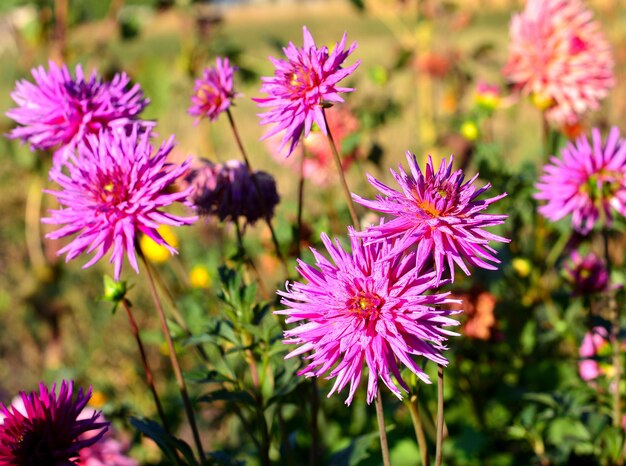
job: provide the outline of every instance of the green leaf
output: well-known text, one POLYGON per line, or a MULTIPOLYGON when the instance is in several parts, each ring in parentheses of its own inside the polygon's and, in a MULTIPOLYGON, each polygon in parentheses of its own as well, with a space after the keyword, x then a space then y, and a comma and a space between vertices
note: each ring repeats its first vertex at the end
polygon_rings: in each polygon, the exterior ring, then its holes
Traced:
POLYGON ((368 451, 375 439, 379 437, 378 431, 359 436, 352 440, 347 447, 333 454, 329 460, 328 466, 356 466, 361 461, 369 457, 368 451))
POLYGON ((178 452, 182 453, 186 465, 191 466, 200 466, 195 458, 189 445, 183 441, 169 434, 157 423, 149 419, 142 419, 131 417, 130 422, 132 426, 144 435, 154 441, 172 464, 178 464, 178 452))
POLYGON ((252 406, 256 404, 256 402, 252 396, 248 392, 241 390, 235 390, 233 391, 225 389, 219 389, 197 398, 200 401, 210 403, 217 401, 223 401, 241 404, 246 404, 252 406))

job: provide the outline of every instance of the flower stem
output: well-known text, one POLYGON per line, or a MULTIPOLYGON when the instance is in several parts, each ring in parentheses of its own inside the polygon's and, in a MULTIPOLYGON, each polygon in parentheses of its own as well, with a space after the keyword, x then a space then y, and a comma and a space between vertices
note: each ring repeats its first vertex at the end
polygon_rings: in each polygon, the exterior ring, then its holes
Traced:
POLYGON ((320 404, 318 388, 316 379, 312 377, 311 382, 311 449, 309 457, 310 465, 314 466, 318 465, 322 456, 322 449, 319 432, 319 425, 318 421, 320 404))
POLYGON ((304 170, 305 165, 306 151, 304 145, 304 143, 301 139, 300 146, 302 151, 300 163, 300 169, 298 189, 297 223, 296 238, 296 252, 298 258, 301 254, 302 226, 303 200, 305 183, 304 170))
POLYGON ((441 466, 442 462, 442 449, 444 433, 444 401, 443 397, 444 389, 444 368, 442 365, 438 365, 438 390, 437 413, 436 447, 435 466, 441 466))
POLYGON ((158 393, 154 384, 154 379, 152 371, 149 365, 143 344, 140 335, 138 327, 133 315, 130 302, 124 298, 121 302, 127 314, 132 332, 138 346, 143 365, 147 384, 149 387, 154 399, 156 407, 164 429, 167 433, 171 433, 158 393))
POLYGON ((340 155, 338 152, 333 136, 326 117, 325 109, 322 107, 322 113, 324 118, 324 122, 327 130, 327 138, 335 163, 340 179, 342 187, 353 225, 354 225, 355 229, 359 229, 359 222, 358 217, 356 214, 354 203, 344 173, 340 155))
POLYGON ((288 275, 288 269, 286 261, 281 252, 279 243, 274 229, 272 223, 270 215, 261 192, 260 187, 256 178, 254 175, 252 167, 246 151, 244 147, 230 109, 227 109, 226 111, 231 128, 238 147, 241 153, 257 193, 265 221, 270 231, 276 254, 284 269, 285 275, 288 275))
POLYGON ((201 462, 205 462, 205 456, 190 400, 188 395, 186 386, 177 356, 176 355, 174 344, 167 325, 167 320, 157 292, 156 286, 150 266, 140 249, 138 249, 138 253, 143 263, 147 273, 150 292, 156 308, 160 321, 163 333, 167 343, 171 363, 182 398, 188 420, 193 434, 194 440, 201 462))
POLYGON ((383 466, 389 466, 391 465, 387 438, 385 426, 384 416, 384 412, 381 393, 380 388, 378 388, 375 402, 378 425, 380 440, 383 462, 383 466))
POLYGON ((621 427, 621 402, 620 385, 622 374, 619 336, 620 328, 620 318, 614 290, 610 288, 610 279, 612 267, 609 251, 609 234, 607 228, 602 228, 602 234, 604 245, 604 251, 607 273, 609 277, 609 286, 606 292, 607 302, 609 310, 609 316, 611 323, 611 333, 610 337, 612 346, 612 364, 614 369, 612 403, 613 401, 613 427, 621 427))
POLYGON ((429 464, 428 448, 424 431, 420 416, 419 405, 417 393, 413 393, 410 397, 407 404, 411 417, 420 453, 421 460, 423 466, 428 466, 429 464))

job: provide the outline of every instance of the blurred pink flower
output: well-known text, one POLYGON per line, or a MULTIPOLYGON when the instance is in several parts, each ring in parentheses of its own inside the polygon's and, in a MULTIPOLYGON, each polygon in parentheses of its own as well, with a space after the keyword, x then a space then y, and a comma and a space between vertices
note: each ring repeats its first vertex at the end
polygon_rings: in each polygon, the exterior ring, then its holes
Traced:
POLYGON ((510 27, 511 42, 509 48, 509 58, 503 72, 507 79, 525 94, 530 95, 546 109, 546 119, 558 125, 575 123, 583 113, 599 108, 599 101, 607 96, 609 90, 614 84, 613 66, 614 62, 612 52, 599 23, 593 20, 592 13, 586 9, 580 0, 528 0, 524 11, 513 16, 510 27))
MULTIPOLYGON (((84 448, 80 452, 80 458, 77 463, 79 466, 138 466, 139 462, 127 456, 128 445, 122 442, 116 438, 116 432, 110 428, 100 441, 84 448)), ((79 420, 92 417, 96 411, 86 406, 78 417, 79 420)), ((82 440, 89 440, 93 434, 89 433, 85 433, 79 438, 82 440)), ((105 422, 104 416, 98 412, 97 419, 101 422, 105 422)))
POLYGON ((231 106, 232 100, 237 95, 233 89, 233 77, 237 67, 231 66, 228 58, 217 57, 215 68, 207 67, 204 71, 203 77, 195 81, 194 93, 191 98, 192 105, 189 109, 189 114, 197 117, 195 123, 197 124, 201 118, 208 117, 211 121, 215 121, 221 113, 225 111, 231 106))
POLYGON ((137 236, 142 233, 169 249, 172 254, 177 252, 161 236, 157 230, 160 225, 180 226, 192 224, 198 217, 181 217, 160 210, 176 202, 185 202, 194 187, 178 192, 172 189, 176 181, 187 173, 191 159, 180 165, 174 165, 167 162, 167 157, 174 144, 173 137, 163 144, 153 156, 149 133, 140 133, 136 125, 129 135, 118 132, 103 132, 98 135, 88 135, 84 143, 79 144, 76 155, 71 155, 64 170, 51 170, 50 179, 60 185, 61 191, 45 190, 49 194, 54 195, 61 207, 50 211, 50 217, 44 218, 42 222, 62 226, 45 237, 57 239, 76 234, 74 239, 56 253, 66 254, 66 262, 84 253, 93 253, 92 257, 83 268, 89 267, 99 260, 112 248, 110 263, 114 263, 114 277, 119 279, 125 254, 135 272, 139 271, 135 251, 137 236))
MULTIPOLYGON (((315 126, 308 135, 302 141, 305 152, 304 169, 304 176, 306 180, 321 186, 326 186, 337 179, 337 172, 327 137, 315 126)), ((359 128, 359 121, 345 105, 336 105, 326 110, 326 115, 329 129, 342 157, 343 170, 347 170, 358 156, 359 147, 350 147, 342 153, 342 146, 345 140, 355 134, 359 128)), ((267 139, 267 145, 273 157, 280 163, 299 173, 301 160, 293 158, 286 158, 279 153, 281 133, 267 139)))
POLYGON ((548 201, 545 205, 539 207, 539 212, 551 221, 557 221, 571 213, 573 228, 583 234, 589 233, 597 222, 603 221, 603 226, 611 226, 614 212, 626 217, 626 144, 620 136, 618 128, 613 127, 604 145, 599 129, 593 129, 591 145, 586 135, 579 138, 574 143, 570 142, 562 151, 561 158, 551 157, 550 162, 543 167, 543 172, 536 186, 539 192, 534 195, 535 199, 548 201))
POLYGON ((603 327, 598 326, 586 333, 579 349, 579 354, 581 358, 579 362, 579 374, 582 379, 586 381, 590 381, 606 374, 606 368, 610 367, 609 363, 599 364, 601 359, 610 357, 612 351, 609 342, 609 335, 607 329, 603 327))
POLYGON ((448 335, 458 335, 443 327, 458 325, 450 316, 459 312, 441 308, 440 304, 456 302, 447 298, 449 293, 437 294, 434 273, 419 274, 415 272, 413 253, 388 259, 392 247, 389 241, 365 245, 351 232, 351 254, 345 251, 338 240, 333 243, 326 235, 322 235, 322 240, 330 256, 331 261, 313 249, 316 268, 298 260, 298 271, 306 281, 288 283, 285 291, 278 291, 286 308, 274 313, 287 315, 286 324, 299 323, 295 328, 285 331, 285 343, 299 345, 286 358, 310 352, 304 359, 310 363, 298 373, 310 377, 319 377, 329 372, 326 378, 336 378, 328 396, 350 384, 346 405, 351 403, 362 376, 364 364, 368 366, 367 399, 368 404, 376 397, 379 379, 400 399, 402 394, 390 376, 394 376, 403 390, 409 390, 400 373, 403 365, 426 383, 430 383, 430 379, 415 358, 419 356, 443 365, 448 363, 443 354, 448 335))
POLYGON ((345 49, 347 37, 345 33, 330 53, 326 46, 318 48, 307 28, 303 27, 304 44, 300 49, 290 42, 283 50, 288 59, 280 60, 270 57, 270 61, 275 65, 275 76, 262 78, 261 92, 268 94, 268 98, 257 98, 253 99, 261 107, 271 107, 266 113, 261 114, 261 125, 270 124, 274 126, 262 137, 264 139, 282 132, 283 136, 279 149, 280 151, 289 141, 289 146, 286 156, 290 156, 303 134, 306 138, 315 122, 324 134, 328 134, 322 110, 324 105, 345 101, 338 94, 355 90, 337 86, 340 81, 351 74, 360 62, 343 69, 342 64, 358 45, 355 41, 347 50, 345 49))
MULTIPOLYGON (((110 82, 104 82, 94 71, 87 80, 80 65, 75 68, 75 78, 72 77, 66 65, 59 66, 50 60, 48 72, 41 66, 31 70, 35 84, 25 80, 18 81, 11 96, 18 106, 7 112, 7 116, 21 125, 9 132, 9 138, 19 139, 30 144, 31 148, 40 150, 55 149, 70 150, 88 134, 97 134, 103 129, 109 129, 129 125, 150 101, 144 97, 139 84, 132 85, 128 76, 124 73, 117 73, 110 82)), ((143 122, 143 126, 152 126, 151 122, 143 122)))

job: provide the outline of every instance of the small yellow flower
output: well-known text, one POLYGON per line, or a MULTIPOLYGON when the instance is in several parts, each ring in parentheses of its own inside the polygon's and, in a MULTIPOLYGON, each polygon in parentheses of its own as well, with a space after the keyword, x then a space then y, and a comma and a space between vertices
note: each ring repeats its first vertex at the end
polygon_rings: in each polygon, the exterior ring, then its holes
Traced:
POLYGON ((553 98, 539 93, 532 93, 530 97, 531 103, 538 109, 543 111, 548 109, 553 106, 555 102, 553 98))
MULTIPOLYGON (((143 235, 140 240, 140 248, 147 259, 151 262, 159 264, 167 261, 171 257, 171 253, 165 246, 157 244, 155 241, 148 236, 143 235)), ((166 225, 161 225, 157 230, 163 239, 170 245, 177 249, 179 244, 178 239, 171 228, 166 225)))
POLYGON ((478 93, 476 96, 476 103, 480 106, 488 110, 492 111, 498 108, 501 101, 500 96, 495 93, 488 92, 486 93, 478 93))
POLYGON ((521 277, 527 277, 531 273, 532 267, 531 263, 528 259, 519 257, 512 260, 512 266, 515 272, 521 277))
POLYGON ((206 267, 199 265, 195 265, 192 269, 189 275, 189 280, 191 287, 196 288, 209 288, 212 282, 211 277, 206 267))
POLYGON ((475 122, 469 120, 464 122, 461 126, 460 131, 461 135, 470 141, 475 141, 479 135, 479 131, 478 127, 475 122))
POLYGON ((90 406, 94 408, 98 409, 103 407, 107 400, 106 396, 103 392, 97 391, 93 391, 89 403, 90 406))

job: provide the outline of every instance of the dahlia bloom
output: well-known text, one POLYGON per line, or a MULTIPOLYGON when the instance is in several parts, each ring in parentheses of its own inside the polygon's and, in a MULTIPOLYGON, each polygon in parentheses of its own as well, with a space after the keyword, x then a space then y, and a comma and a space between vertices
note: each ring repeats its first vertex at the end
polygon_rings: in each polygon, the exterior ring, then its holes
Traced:
POLYGON ((211 121, 215 121, 221 113, 227 110, 231 105, 233 98, 237 96, 233 89, 233 77, 237 67, 231 66, 228 58, 217 57, 214 69, 209 67, 204 70, 203 78, 195 81, 194 93, 191 98, 192 105, 188 110, 190 115, 198 117, 195 122, 197 124, 201 118, 208 117, 211 121))
MULTIPOLYGON (((94 70, 88 80, 84 75, 82 67, 77 65, 74 79, 66 65, 60 67, 50 60, 48 72, 41 66, 31 71, 35 84, 25 80, 17 81, 15 89, 11 96, 18 106, 8 111, 6 115, 20 125, 9 133, 10 138, 19 139, 30 144, 31 149, 72 149, 89 134, 97 134, 103 129, 108 128, 123 127, 134 121, 136 117, 149 103, 138 84, 131 85, 129 77, 124 73, 117 73, 111 82, 103 82, 94 70)), ((142 123, 147 126, 152 126, 147 122, 142 123)))
POLYGON ((503 71, 507 79, 525 94, 534 96, 536 100, 544 103, 548 120, 560 125, 576 122, 584 112, 598 108, 600 100, 606 97, 614 82, 613 70, 614 62, 610 46, 599 25, 580 0, 527 0, 526 9, 521 13, 513 16, 510 27, 511 42, 509 48, 509 59, 503 71))
MULTIPOLYGON (((80 457, 77 464, 81 466, 138 466, 139 463, 125 454, 128 449, 127 445, 116 438, 113 430, 109 429, 104 435, 100 441, 82 448, 79 453, 80 457)), ((97 412, 91 408, 85 407, 78 418, 80 420, 93 417, 95 415, 97 420, 101 422, 106 422, 101 412, 97 412)), ((80 436, 80 440, 88 440, 94 436, 94 432, 88 432, 80 436)))
POLYGON ((235 220, 242 216, 248 223, 252 224, 266 215, 273 216, 274 210, 280 199, 278 195, 274 178, 268 173, 261 171, 255 171, 251 175, 246 165, 242 161, 233 160, 220 164, 213 163, 207 160, 202 160, 202 166, 191 171, 184 180, 194 188, 189 200, 201 215, 216 215, 222 222, 228 219, 235 220), (260 197, 257 193, 257 184, 260 191, 260 197))
POLYGON ((604 145, 598 129, 593 129, 591 145, 586 136, 582 136, 573 143, 571 142, 563 149, 561 158, 551 157, 550 162, 543 167, 543 174, 536 185, 538 192, 534 197, 548 202, 539 208, 539 212, 551 221, 557 221, 571 213, 573 228, 582 234, 588 234, 599 220, 603 226, 611 226, 614 211, 623 216, 626 215, 626 145, 620 136, 618 128, 613 127, 604 145))
POLYGON ((354 234, 367 239, 367 243, 397 239, 392 254, 400 254, 416 244, 416 269, 420 270, 433 258, 437 280, 440 280, 447 264, 453 281, 455 262, 467 275, 471 275, 465 260, 474 266, 492 270, 497 269, 493 264, 501 262, 495 257, 496 251, 488 245, 489 241, 507 242, 511 241, 487 231, 483 228, 502 224, 508 216, 481 213, 493 203, 504 197, 506 193, 483 200, 476 199, 491 187, 489 183, 479 189, 473 185, 479 174, 464 183, 463 170, 452 171, 453 157, 447 162, 443 159, 437 173, 430 156, 424 174, 419 167, 415 155, 406 152, 411 174, 410 177, 400 165, 398 173, 391 171, 402 191, 395 191, 368 174, 368 181, 385 196, 378 195, 375 200, 367 200, 355 194, 351 195, 355 201, 369 208, 393 216, 390 221, 354 234))
MULTIPOLYGON (((311 131, 301 142, 305 152, 304 166, 303 170, 305 179, 321 186, 326 186, 336 180, 337 172, 328 140, 318 127, 314 126, 311 131)), ((342 152, 344 142, 359 130, 359 122, 352 112, 344 105, 336 105, 326 110, 327 123, 337 147, 341 153, 342 166, 344 170, 348 169, 359 155, 359 148, 352 146, 342 152)), ((299 173, 300 169, 300 161, 293 158, 285 158, 280 152, 279 146, 282 135, 278 134, 266 141, 272 155, 280 163, 299 173)))
POLYGON ((85 393, 81 388, 74 397, 73 391, 74 387, 73 382, 64 381, 57 394, 55 384, 50 391, 42 382, 38 395, 35 391, 29 394, 21 392, 20 403, 7 407, 0 403, 0 412, 3 418, 0 424, 0 466, 28 466, 32 465, 63 466, 77 465, 81 450, 93 445, 101 439, 107 430, 109 423, 101 420, 97 411, 90 416, 79 418, 91 396, 91 388, 85 393))
POLYGON ((569 259, 564 265, 564 274, 568 282, 570 282, 575 294, 582 295, 606 291, 609 283, 609 278, 608 271, 605 264, 598 256, 593 253, 589 253, 582 257, 578 251, 574 251, 571 255, 569 259))
POLYGON ((58 254, 66 254, 66 261, 72 260, 82 253, 94 253, 84 268, 91 266, 113 247, 110 262, 114 263, 115 280, 119 279, 125 254, 134 270, 139 272, 135 251, 138 233, 143 233, 159 244, 166 246, 171 253, 176 253, 176 249, 167 244, 157 230, 160 225, 180 226, 192 224, 198 217, 181 217, 164 212, 160 209, 178 201, 183 203, 192 191, 192 186, 180 192, 172 190, 174 183, 186 173, 191 162, 190 158, 180 166, 167 163, 167 157, 173 147, 173 137, 161 145, 153 157, 149 133, 140 133, 136 125, 128 136, 123 132, 102 132, 98 135, 88 135, 84 143, 79 145, 76 154, 72 154, 66 163, 66 170, 51 170, 50 178, 61 186, 62 191, 44 191, 55 196, 62 208, 50 211, 50 217, 41 220, 45 223, 63 226, 45 237, 57 239, 76 234, 75 238, 66 246, 59 250, 58 254))
POLYGON ((270 61, 275 65, 275 76, 262 78, 261 92, 267 93, 269 97, 252 99, 261 107, 272 108, 262 115, 260 125, 271 124, 275 125, 263 137, 263 139, 284 131, 280 151, 290 141, 286 157, 291 154, 302 135, 307 136, 315 122, 326 136, 327 130, 323 113, 323 106, 345 100, 338 94, 345 92, 350 92, 355 89, 336 86, 340 81, 349 75, 356 69, 360 62, 343 69, 342 64, 358 45, 355 41, 347 50, 345 49, 347 37, 345 33, 330 53, 326 46, 318 48, 307 28, 303 26, 304 45, 300 49, 290 42, 283 50, 288 60, 280 60, 270 57, 270 61))
POLYGON ((328 396, 350 384, 346 405, 351 403, 362 376, 364 363, 368 367, 367 402, 371 403, 377 393, 379 379, 400 399, 402 393, 391 378, 392 374, 403 389, 408 389, 400 374, 400 366, 404 365, 425 383, 431 382, 413 356, 422 356, 439 364, 448 364, 442 354, 448 335, 458 335, 442 327, 458 325, 457 321, 449 317, 459 311, 441 309, 438 305, 455 301, 447 298, 448 294, 424 294, 435 289, 436 281, 433 273, 415 274, 412 254, 387 260, 391 247, 387 241, 366 245, 351 232, 352 254, 346 252, 337 240, 334 244, 325 234, 321 238, 333 263, 312 248, 317 268, 298 260, 298 272, 306 279, 306 283, 295 282, 287 285, 286 291, 279 291, 281 303, 288 307, 275 313, 287 315, 286 324, 299 323, 295 328, 285 331, 285 343, 299 346, 285 357, 292 357, 312 351, 305 359, 310 362, 298 375, 318 377, 328 373, 327 377, 336 379, 328 396))

